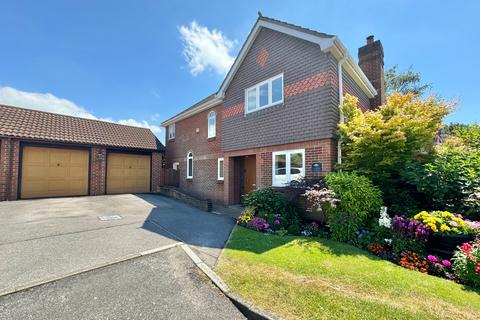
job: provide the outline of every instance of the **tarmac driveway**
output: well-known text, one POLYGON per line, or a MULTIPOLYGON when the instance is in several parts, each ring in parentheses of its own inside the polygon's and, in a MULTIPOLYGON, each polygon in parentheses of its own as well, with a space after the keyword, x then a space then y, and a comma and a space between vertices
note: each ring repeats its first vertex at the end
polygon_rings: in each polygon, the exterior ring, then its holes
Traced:
MULTIPOLYGON (((121 195, 0 202, 0 295, 46 281, 60 278, 136 256, 140 253, 175 244, 181 241, 189 245, 208 265, 213 266, 234 225, 234 220, 229 217, 205 212, 161 196, 149 194, 145 195, 121 195)), ((186 266, 179 254, 170 254, 178 248, 154 254, 156 261, 163 261, 164 270, 160 270, 166 283, 175 283, 176 273, 192 274, 187 269, 175 270, 176 266, 186 266)), ((52 293, 52 289, 64 282, 66 287, 74 279, 85 277, 93 271, 55 282, 55 285, 46 285, 5 297, 7 300, 0 300, 0 308, 5 306, 5 301, 14 306, 16 302, 7 299, 20 295, 25 299, 33 291, 37 297, 40 289, 52 293)), ((117 278, 119 287, 134 288, 133 284, 140 280, 121 276, 117 278)), ((114 274, 127 263, 134 263, 132 260, 97 270, 109 270, 114 274)), ((151 279, 157 283, 156 291, 161 290, 162 281, 151 279)), ((141 269, 137 269, 138 276, 142 279, 141 269)), ((153 301, 145 300, 146 305, 153 301)), ((176 292, 183 292, 180 287, 176 292)), ((32 309, 34 304, 29 303, 32 309)), ((157 298, 162 296, 157 293, 157 298)))

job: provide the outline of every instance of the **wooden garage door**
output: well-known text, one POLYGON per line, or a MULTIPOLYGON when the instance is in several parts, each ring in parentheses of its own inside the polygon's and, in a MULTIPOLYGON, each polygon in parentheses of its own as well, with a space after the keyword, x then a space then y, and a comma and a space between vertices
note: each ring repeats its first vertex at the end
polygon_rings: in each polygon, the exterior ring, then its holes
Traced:
POLYGON ((67 196, 88 195, 88 186, 89 152, 86 150, 64 149, 57 148, 37 147, 25 146, 23 149, 22 161, 21 188, 21 198, 29 198, 67 196))
POLYGON ((150 155, 127 154, 119 153, 109 153, 107 160, 107 180, 106 184, 107 188, 107 194, 128 193, 135 193, 150 192, 150 155))

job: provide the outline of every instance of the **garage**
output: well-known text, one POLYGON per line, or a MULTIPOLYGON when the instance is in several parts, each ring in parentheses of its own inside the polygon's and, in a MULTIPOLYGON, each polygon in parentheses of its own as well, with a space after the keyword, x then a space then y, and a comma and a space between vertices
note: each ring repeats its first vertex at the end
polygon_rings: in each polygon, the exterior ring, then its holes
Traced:
POLYGON ((107 194, 130 193, 141 193, 150 192, 150 169, 151 159, 150 155, 121 153, 113 153, 109 152, 107 156, 107 180, 106 184, 107 190, 107 194))
POLYGON ((49 147, 23 146, 21 169, 21 199, 45 197, 70 196, 88 195, 88 186, 89 154, 88 150, 74 149, 68 149, 49 147))
POLYGON ((0 104, 0 201, 56 197, 81 196, 92 196, 109 194, 158 192, 163 184, 163 160, 164 146, 150 129, 98 120, 75 117, 0 104))

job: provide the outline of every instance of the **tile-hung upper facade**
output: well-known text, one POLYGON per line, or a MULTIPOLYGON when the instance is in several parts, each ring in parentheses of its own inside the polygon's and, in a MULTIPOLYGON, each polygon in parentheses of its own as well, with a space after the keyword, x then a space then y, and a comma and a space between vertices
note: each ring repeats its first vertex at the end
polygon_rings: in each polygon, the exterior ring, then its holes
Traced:
POLYGON ((322 174, 333 169, 334 163, 340 160, 339 146, 336 135, 337 126, 341 118, 339 108, 343 94, 348 93, 359 97, 359 107, 364 111, 377 106, 384 101, 383 76, 383 50, 380 42, 369 37, 365 46, 359 49, 360 66, 356 64, 337 37, 260 16, 249 35, 231 69, 217 92, 162 124, 167 127, 166 168, 171 168, 179 173, 179 187, 194 194, 225 204, 238 203, 244 194, 265 186, 284 187, 292 180, 322 174), (211 142, 212 112, 216 115, 214 122, 216 128, 215 143, 211 142), (322 167, 320 174, 312 168, 322 167))

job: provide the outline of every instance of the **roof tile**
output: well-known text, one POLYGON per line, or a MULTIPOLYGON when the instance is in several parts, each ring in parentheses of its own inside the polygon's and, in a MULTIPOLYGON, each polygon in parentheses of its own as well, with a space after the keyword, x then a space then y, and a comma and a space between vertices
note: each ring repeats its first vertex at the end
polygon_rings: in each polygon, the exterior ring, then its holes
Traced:
POLYGON ((81 118, 9 106, 0 105, 0 136, 39 140, 43 140, 55 142, 64 142, 82 144, 99 145, 113 147, 138 149, 147 150, 162 150, 165 148, 150 129, 117 124, 104 121, 81 118))

